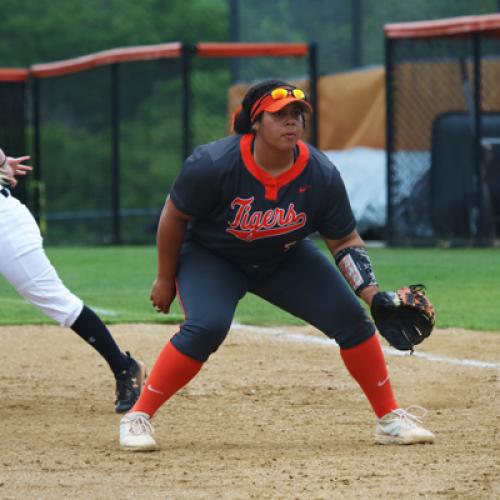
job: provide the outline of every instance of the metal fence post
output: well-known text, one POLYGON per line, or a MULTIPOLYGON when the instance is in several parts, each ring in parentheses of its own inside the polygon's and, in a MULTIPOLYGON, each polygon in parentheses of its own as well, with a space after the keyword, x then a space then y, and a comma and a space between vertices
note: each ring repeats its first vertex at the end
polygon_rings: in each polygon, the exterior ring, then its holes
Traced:
POLYGON ((385 39, 385 76, 386 98, 386 187, 387 191, 386 204, 386 214, 385 241, 389 244, 393 241, 394 235, 392 203, 391 202, 392 198, 391 175, 392 161, 394 145, 394 129, 393 131, 394 124, 393 115, 394 111, 392 87, 393 85, 393 43, 391 39, 387 37, 385 39))
POLYGON ((112 232, 112 243, 116 245, 121 244, 121 224, 120 215, 121 211, 120 194, 120 135, 119 96, 118 63, 110 64, 110 82, 111 122, 111 188, 112 232))
POLYGON ((319 132, 318 128, 319 120, 318 97, 318 76, 317 53, 317 43, 312 43, 307 47, 309 48, 308 63, 309 67, 310 97, 310 101, 314 112, 311 117, 311 144, 314 146, 318 146, 319 140, 319 132))
POLYGON ((183 160, 187 158, 191 152, 192 145, 191 116, 191 60, 192 56, 195 52, 195 48, 188 44, 183 44, 182 49, 181 63, 182 69, 182 118, 183 132, 182 136, 183 144, 183 160))
POLYGON ((476 235, 476 245, 480 246, 487 245, 491 245, 494 235, 494 228, 491 202, 486 178, 483 147, 482 104, 482 94, 481 90, 482 84, 481 62, 482 57, 481 52, 481 33, 476 31, 473 35, 473 61, 474 83, 474 154, 476 178, 476 235))
POLYGON ((35 181, 33 197, 33 214, 40 227, 42 234, 44 234, 46 228, 44 223, 42 223, 43 219, 42 210, 43 203, 41 198, 42 196, 42 171, 41 138, 40 113, 40 81, 37 77, 31 79, 32 87, 32 102, 33 124, 33 151, 34 177, 35 181))
POLYGON ((362 43, 362 0, 351 0, 350 4, 351 10, 351 67, 356 68, 362 66, 362 49, 361 51, 362 43))

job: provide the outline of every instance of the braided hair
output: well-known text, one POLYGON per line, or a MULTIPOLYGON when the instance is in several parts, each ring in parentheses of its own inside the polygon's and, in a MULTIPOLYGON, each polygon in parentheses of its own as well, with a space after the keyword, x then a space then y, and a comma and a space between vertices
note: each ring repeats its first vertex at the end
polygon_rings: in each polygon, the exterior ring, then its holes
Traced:
POLYGON ((254 104, 263 96, 275 88, 279 87, 294 88, 291 85, 280 80, 266 80, 251 87, 246 93, 242 101, 240 109, 235 113, 233 121, 233 129, 236 134, 245 134, 252 133, 252 122, 250 116, 251 110, 254 104))

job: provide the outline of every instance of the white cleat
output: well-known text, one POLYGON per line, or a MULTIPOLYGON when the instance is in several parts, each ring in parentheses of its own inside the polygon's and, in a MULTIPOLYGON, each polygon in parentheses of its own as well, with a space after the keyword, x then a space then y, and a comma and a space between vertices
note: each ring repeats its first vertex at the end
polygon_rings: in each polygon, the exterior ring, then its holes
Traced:
POLYGON ((378 421, 375 432, 375 439, 377 443, 382 444, 405 444, 403 445, 416 444, 433 443, 435 437, 433 433, 422 426, 422 419, 428 411, 419 406, 413 405, 406 410, 400 409, 393 410, 380 419, 378 421), (422 411, 422 416, 418 417, 407 411, 413 408, 422 411))
POLYGON ((125 415, 120 421, 120 447, 125 450, 142 452, 140 451, 153 451, 159 448, 152 436, 154 430, 149 417, 146 413, 140 412, 133 412, 125 415))

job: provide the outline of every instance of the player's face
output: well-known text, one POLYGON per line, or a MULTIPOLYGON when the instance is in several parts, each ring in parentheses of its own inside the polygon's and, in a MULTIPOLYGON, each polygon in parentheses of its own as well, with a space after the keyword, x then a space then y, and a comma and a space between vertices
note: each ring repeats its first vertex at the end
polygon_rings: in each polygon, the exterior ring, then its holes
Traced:
POLYGON ((266 142, 277 149, 286 151, 294 148, 298 140, 302 137, 304 130, 304 124, 303 109, 300 104, 292 103, 274 113, 263 112, 257 134, 266 142))

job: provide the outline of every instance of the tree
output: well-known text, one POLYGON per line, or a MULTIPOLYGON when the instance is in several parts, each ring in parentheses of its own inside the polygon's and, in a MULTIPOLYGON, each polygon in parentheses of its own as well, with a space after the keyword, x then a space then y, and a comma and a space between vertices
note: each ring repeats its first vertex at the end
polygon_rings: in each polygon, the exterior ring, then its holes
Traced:
POLYGON ((0 67, 25 67, 33 64, 71 58, 116 47, 162 43, 173 41, 191 42, 217 40, 226 40, 228 36, 227 0, 84 0, 2 0, 0 7, 0 41, 0 67))

